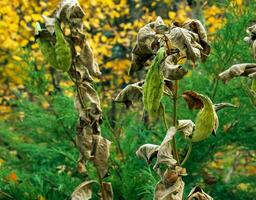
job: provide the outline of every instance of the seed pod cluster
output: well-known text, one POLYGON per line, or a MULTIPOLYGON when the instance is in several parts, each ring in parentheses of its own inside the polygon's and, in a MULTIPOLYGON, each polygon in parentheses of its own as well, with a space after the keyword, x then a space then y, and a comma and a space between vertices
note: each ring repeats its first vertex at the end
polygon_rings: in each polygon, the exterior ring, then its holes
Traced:
POLYGON ((146 79, 144 84, 143 93, 143 97, 144 109, 149 112, 149 115, 153 116, 157 115, 159 110, 161 98, 162 98, 164 89, 164 76, 161 69, 161 64, 165 57, 165 50, 164 48, 160 48, 157 53, 149 70, 146 76, 146 79))

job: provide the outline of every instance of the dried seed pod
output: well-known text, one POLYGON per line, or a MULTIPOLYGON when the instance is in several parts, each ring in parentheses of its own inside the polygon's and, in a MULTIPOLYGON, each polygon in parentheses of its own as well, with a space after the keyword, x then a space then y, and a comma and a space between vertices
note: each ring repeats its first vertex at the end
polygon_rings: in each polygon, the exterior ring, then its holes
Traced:
MULTIPOLYGON (((42 38, 39 36, 38 40, 37 40, 39 44, 39 47, 46 61, 52 66, 56 68, 58 68, 58 63, 56 59, 56 56, 54 46, 51 41, 46 38, 42 38)), ((39 35, 41 30, 42 30, 39 23, 36 23, 36 34, 38 34, 39 35)))
POLYGON ((211 133, 214 135, 216 134, 216 131, 218 127, 218 119, 214 106, 212 102, 208 97, 193 91, 187 91, 183 93, 184 100, 185 99, 186 100, 190 108, 199 108, 201 109, 197 115, 195 125, 195 129, 191 137, 191 141, 194 142, 198 142, 203 140, 207 138, 211 133))
POLYGON ((61 29, 58 23, 56 21, 54 28, 55 28, 56 40, 55 49, 56 57, 58 64, 58 69, 59 69, 65 72, 66 71, 68 71, 71 66, 72 62, 72 54, 71 50, 70 45, 65 38, 61 29))
POLYGON ((143 95, 144 109, 149 112, 150 116, 156 116, 158 113, 162 96, 163 96, 164 86, 164 78, 163 74, 161 70, 161 62, 164 60, 165 56, 165 50, 163 47, 158 50, 156 57, 155 57, 151 66, 146 76, 146 78, 143 89, 143 95))

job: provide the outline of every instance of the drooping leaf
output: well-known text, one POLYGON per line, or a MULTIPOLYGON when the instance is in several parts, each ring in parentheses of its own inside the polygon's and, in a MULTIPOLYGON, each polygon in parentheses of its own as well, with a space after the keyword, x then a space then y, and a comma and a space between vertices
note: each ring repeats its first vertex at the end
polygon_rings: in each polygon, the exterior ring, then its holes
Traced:
POLYGON ((190 19, 192 20, 189 20, 182 25, 182 27, 193 32, 197 34, 199 38, 199 43, 203 49, 199 52, 201 52, 201 58, 203 62, 205 61, 210 53, 210 49, 211 50, 209 43, 208 45, 207 35, 206 31, 204 27, 200 21, 195 19, 190 19))
POLYGON ((95 76, 99 76, 101 73, 99 69, 99 67, 94 58, 92 51, 88 42, 89 41, 84 40, 83 44, 82 49, 78 58, 81 62, 88 70, 91 75, 95 76))
POLYGON ((174 184, 170 186, 166 185, 161 181, 157 183, 156 188, 155 186, 154 200, 183 200, 183 196, 184 186, 185 185, 181 178, 182 177, 178 177, 178 178, 174 184))
POLYGON ((230 103, 217 103, 219 104, 214 104, 214 108, 216 112, 217 112, 222 109, 225 108, 236 108, 238 107, 230 103))
POLYGON ((102 192, 104 192, 104 198, 105 196, 104 200, 113 200, 114 198, 113 190, 112 188, 112 184, 108 182, 103 182, 102 185, 102 192))
POLYGON ((165 51, 164 47, 163 47, 158 50, 157 54, 152 63, 148 72, 146 76, 146 79, 143 88, 143 98, 144 108, 147 112, 148 110, 149 115, 153 117, 157 115, 159 111, 160 104, 164 91, 164 77, 161 68, 161 62, 163 62, 165 55, 165 51))
POLYGON ((188 59, 194 62, 198 59, 202 58, 201 57, 201 52, 199 52, 203 50, 203 47, 196 41, 199 41, 198 35, 186 29, 179 27, 173 25, 171 28, 169 33, 167 34, 166 35, 171 42, 172 45, 176 48, 188 59))
POLYGON ((55 14, 58 19, 61 19, 59 20, 66 23, 70 23, 73 22, 74 19, 82 19, 85 15, 85 14, 83 10, 80 6, 78 0, 62 0, 59 5, 57 10, 55 14))
POLYGON ((165 25, 160 17, 158 17, 155 22, 150 22, 152 23, 147 24, 140 29, 138 33, 136 42, 135 46, 132 51, 132 63, 129 72, 129 74, 131 74, 142 69, 144 66, 145 62, 155 54, 158 50, 160 48, 159 37, 156 33, 161 33, 166 31, 167 29, 166 25, 165 25))
POLYGON ((159 147, 157 154, 157 159, 156 163, 154 167, 154 171, 155 169, 161 177, 163 173, 159 167, 161 163, 162 166, 162 164, 168 167, 168 168, 172 168, 176 165, 177 161, 173 158, 172 151, 171 143, 170 142, 173 138, 176 133, 176 129, 175 127, 171 127, 167 132, 167 133, 164 139, 159 147))
POLYGON ((78 88, 78 95, 79 97, 77 101, 76 99, 76 107, 79 111, 80 114, 79 115, 83 120, 88 121, 88 119, 90 123, 94 123, 90 120, 94 119, 93 120, 97 121, 101 118, 101 114, 100 101, 97 93, 93 87, 87 82, 83 82, 83 84, 80 84, 78 88), (80 97, 80 101, 79 99, 80 97))
POLYGON ((94 141, 93 138, 93 131, 91 127, 89 126, 84 126, 81 131, 77 133, 76 138, 76 144, 78 148, 84 159, 89 160, 94 156, 92 154, 94 141))
POLYGON ((182 79, 184 75, 186 75, 188 71, 180 65, 177 65, 173 64, 172 57, 171 55, 167 57, 164 62, 163 67, 163 73, 166 79, 171 80, 177 80, 182 79))
POLYGON ((195 126, 194 122, 191 120, 178 120, 178 124, 177 131, 179 131, 183 132, 183 134, 187 137, 191 136, 194 130, 195 126))
POLYGON ((155 30, 156 34, 162 34, 166 33, 169 29, 166 25, 163 20, 160 16, 158 16, 155 22, 155 30))
POLYGON ((128 108, 135 102, 141 100, 143 95, 143 91, 142 87, 144 83, 144 81, 141 81, 136 83, 127 85, 121 92, 119 92, 115 99, 115 102, 118 102, 125 103, 125 104, 128 108))
POLYGON ((201 108, 197 115, 195 122, 195 129, 192 135, 191 140, 193 142, 198 142, 203 140, 207 138, 211 133, 215 135, 218 127, 218 117, 214 108, 214 106, 212 102, 208 97, 193 91, 186 91, 182 95, 188 104, 190 109, 197 108, 195 109, 201 108))
POLYGON ((94 144, 93 148, 94 150, 93 154, 94 156, 93 161, 95 166, 98 170, 99 173, 102 179, 106 174, 108 169, 108 165, 107 163, 109 155, 109 150, 111 142, 103 137, 98 135, 95 135, 93 136, 94 140, 94 144))
POLYGON ((201 188, 202 187, 197 186, 193 188, 190 192, 187 198, 189 199, 187 200, 213 200, 213 198, 204 192, 201 188))
POLYGON ((228 69, 219 74, 219 78, 225 82, 223 83, 226 83, 233 78, 239 76, 248 76, 256 72, 256 64, 252 63, 243 63, 241 64, 237 64, 232 66, 228 69))
POLYGON ((256 35, 256 24, 255 24, 251 26, 247 29, 246 33, 247 31, 248 35, 248 36, 245 37, 244 40, 245 41, 250 44, 254 58, 256 58, 256 41, 255 43, 256 35))
POLYGON ((48 31, 53 35, 54 31, 54 27, 56 20, 56 18, 46 17, 48 16, 42 15, 42 17, 44 20, 45 26, 48 31))
POLYGON ((91 188, 93 183, 98 183, 95 181, 86 181, 82 183, 78 186, 77 186, 71 196, 71 200, 90 200, 92 197, 92 190, 91 188))
POLYGON ((141 146, 140 146, 138 150, 136 151, 136 155, 140 158, 144 159, 148 164, 151 163, 152 159, 157 156, 157 153, 159 149, 159 145, 151 144, 145 144, 141 146))

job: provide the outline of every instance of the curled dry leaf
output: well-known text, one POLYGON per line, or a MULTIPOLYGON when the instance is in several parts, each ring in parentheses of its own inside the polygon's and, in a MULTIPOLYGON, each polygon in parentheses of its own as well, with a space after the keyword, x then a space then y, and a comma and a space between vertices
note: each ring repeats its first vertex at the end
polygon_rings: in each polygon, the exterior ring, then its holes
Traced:
POLYGON ((113 190, 112 187, 111 183, 107 182, 103 182, 102 185, 102 192, 104 192, 104 198, 105 196, 104 200, 113 200, 114 198, 113 190))
POLYGON ((141 81, 136 83, 127 85, 116 97, 115 100, 115 102, 120 102, 125 104, 128 108, 136 101, 137 101, 141 100, 143 95, 143 91, 142 87, 144 83, 144 81, 141 81))
POLYGON ((230 103, 217 103, 219 104, 214 104, 214 108, 217 113, 218 111, 224 108, 229 108, 227 107, 232 108, 236 108, 238 107, 230 103))
POLYGON ((53 35, 54 31, 54 26, 56 19, 57 18, 46 17, 48 16, 42 15, 42 17, 44 21, 46 29, 53 35))
POLYGON ((146 79, 143 88, 143 98, 144 108, 147 112, 148 110, 149 115, 153 117, 156 116, 159 112, 160 103, 164 92, 164 77, 161 68, 161 63, 163 62, 165 55, 165 51, 164 47, 163 47, 158 50, 157 54, 154 59, 146 76, 146 79))
POLYGON ((131 74, 143 68, 146 61, 154 55, 158 50, 160 48, 159 37, 156 33, 162 33, 168 30, 161 17, 158 17, 155 22, 150 22, 152 23, 147 24, 140 29, 138 33, 136 42, 135 46, 132 51, 132 63, 129 72, 131 74))
POLYGON ((203 62, 206 60, 209 54, 211 49, 209 43, 208 45, 207 35, 206 31, 204 27, 200 21, 195 19, 190 19, 192 20, 189 20, 182 25, 182 27, 193 32, 197 34, 199 38, 199 43, 202 47, 203 49, 201 51, 201 58, 203 62))
POLYGON ((156 34, 163 34, 169 31, 169 29, 165 24, 163 20, 160 16, 158 16, 155 22, 155 30, 156 34))
POLYGON ((211 133, 214 135, 216 134, 216 131, 218 127, 218 117, 214 108, 214 106, 212 102, 208 97, 193 91, 186 91, 182 95, 188 104, 190 109, 195 108, 201 108, 197 115, 195 122, 195 129, 192 135, 191 140, 193 142, 198 142, 203 140, 207 138, 211 133))
POLYGON ((168 168, 164 173, 162 179, 162 181, 166 187, 170 187, 171 186, 177 181, 178 177, 183 176, 187 176, 187 174, 186 169, 178 166, 176 166, 175 169, 168 168))
POLYGON ((81 62, 88 70, 91 75, 96 76, 100 75, 101 73, 99 69, 99 67, 94 58, 92 51, 88 42, 89 41, 84 40, 82 49, 78 58, 81 62))
POLYGON ((106 139, 101 136, 97 135, 93 135, 94 143, 93 150, 93 154, 94 156, 93 161, 95 166, 98 170, 99 173, 102 179, 106 174, 108 169, 108 165, 107 163, 109 155, 109 150, 111 142, 110 141, 106 139))
POLYGON ((77 186, 71 196, 71 200, 90 200, 92 197, 92 190, 91 188, 93 183, 98 183, 95 181, 87 181, 82 183, 78 186, 77 186))
POLYGON ((80 113, 80 118, 82 118, 84 120, 90 122, 88 123, 93 123, 93 121, 98 121, 101 117, 101 113, 100 102, 98 95, 94 88, 87 82, 83 82, 83 84, 79 85, 78 88, 78 93, 79 97, 76 101, 76 106, 80 113), (92 118, 93 119, 95 120, 92 121, 92 118))
POLYGON ((93 80, 93 79, 90 73, 89 74, 89 70, 82 64, 80 58, 79 60, 79 56, 76 56, 76 57, 73 62, 74 66, 69 72, 71 75, 71 76, 75 78, 76 82, 80 82, 80 83, 85 81, 90 82, 94 81, 93 80))
POLYGON ((256 24, 255 24, 251 26, 247 29, 246 33, 247 32, 249 34, 248 36, 244 38, 244 42, 245 41, 251 45, 252 49, 252 52, 255 59, 256 57, 256 40, 255 42, 256 36, 256 24))
POLYGON ((182 177, 178 177, 176 181, 173 185, 169 186, 164 184, 162 181, 158 182, 155 188, 154 196, 154 200, 183 200, 183 196, 184 186, 185 185, 181 178, 182 177))
POLYGON ((223 83, 226 83, 233 78, 239 76, 250 76, 250 74, 252 74, 256 72, 256 64, 252 63, 243 63, 241 64, 237 64, 232 66, 228 69, 219 74, 219 78, 225 82, 223 83))
POLYGON ((178 124, 177 131, 179 131, 183 132, 183 134, 187 137, 191 136, 194 130, 195 126, 194 122, 191 120, 178 120, 178 124))
POLYGON ((167 132, 167 133, 164 139, 159 147, 157 154, 157 159, 156 163, 154 167, 154 171, 155 169, 161 177, 163 174, 159 168, 160 164, 163 164, 169 168, 173 168, 176 165, 177 161, 173 158, 172 153, 172 149, 170 141, 171 141, 176 133, 176 129, 175 127, 171 127, 167 132))
POLYGON ((93 147, 93 131, 91 127, 89 126, 85 126, 82 131, 77 133, 76 138, 76 144, 79 149, 79 150, 82 155, 84 159, 89 160, 93 157, 92 153, 93 147))
POLYGON ((76 0, 62 0, 59 5, 57 10, 56 13, 55 12, 57 18, 66 23, 72 23, 72 20, 78 19, 82 19, 85 15, 85 14, 81 7, 80 6, 78 1, 76 0))
POLYGON ((213 198, 204 192, 201 188, 202 187, 197 186, 193 188, 190 192, 187 198, 189 199, 187 200, 213 200, 213 198))
POLYGON ((188 59, 194 62, 198 59, 201 58, 201 52, 199 52, 203 50, 203 47, 197 42, 199 39, 197 34, 193 33, 193 32, 183 28, 175 26, 172 26, 169 33, 167 34, 166 35, 171 42, 172 45, 176 48, 188 59))
POLYGON ((163 72, 163 73, 166 79, 171 80, 177 80, 182 79, 185 74, 187 74, 188 71, 180 65, 177 65, 173 64, 172 57, 172 55, 168 56, 165 60, 162 68, 163 72))
POLYGON ((144 159, 148 164, 150 164, 153 158, 157 156, 157 153, 159 149, 159 145, 151 144, 145 144, 141 146, 140 146, 138 150, 136 152, 137 157, 144 159))

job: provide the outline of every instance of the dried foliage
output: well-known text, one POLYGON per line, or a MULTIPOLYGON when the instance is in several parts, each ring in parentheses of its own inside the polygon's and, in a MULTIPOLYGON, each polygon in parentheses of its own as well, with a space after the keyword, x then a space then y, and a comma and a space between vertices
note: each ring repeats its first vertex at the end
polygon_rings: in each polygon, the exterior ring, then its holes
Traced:
MULTIPOLYGON (((251 86, 249 89, 247 86, 246 90, 249 97, 250 98, 253 105, 256 106, 256 91, 255 87, 256 83, 256 64, 254 63, 243 63, 239 64, 236 64, 224 71, 219 74, 219 79, 220 79, 225 83, 226 83, 232 79, 232 78, 242 76, 248 77, 252 79, 251 86)), ((247 29, 247 33, 250 35, 246 37, 245 36, 244 41, 246 41, 251 47, 254 58, 256 58, 256 44, 255 40, 256 32, 256 25, 254 24, 247 29)))
MULTIPOLYGON (((91 161, 94 165, 97 171, 101 189, 101 193, 102 199, 106 200, 113 199, 112 187, 110 183, 102 182, 108 170, 108 163, 110 141, 109 141, 101 136, 100 121, 101 123, 101 110, 99 97, 92 85, 92 76, 96 76, 100 74, 99 68, 93 56, 92 51, 85 36, 82 23, 83 21, 84 13, 77 0, 67 1, 69 0, 62 0, 57 8, 50 17, 44 17, 46 29, 37 29, 39 41, 41 43, 52 41, 52 46, 46 50, 42 49, 46 59, 51 64, 56 62, 56 69, 60 69, 65 72, 68 71, 69 75, 76 85, 77 90, 76 107, 79 113, 79 118, 77 126, 77 135, 76 144, 81 154, 79 160, 78 171, 85 172, 85 170, 81 170, 81 165, 87 161, 91 161), (61 22, 70 29, 70 33, 65 35, 60 25, 61 22), (51 56, 46 52, 50 49, 55 51, 56 58, 51 56), (76 46, 80 46, 81 52, 77 50, 76 46), (47 33, 47 37, 41 34, 41 32, 47 33)), ((71 198, 75 200, 91 199, 92 192, 90 188, 91 184, 95 181, 86 181, 75 190, 71 198)))

